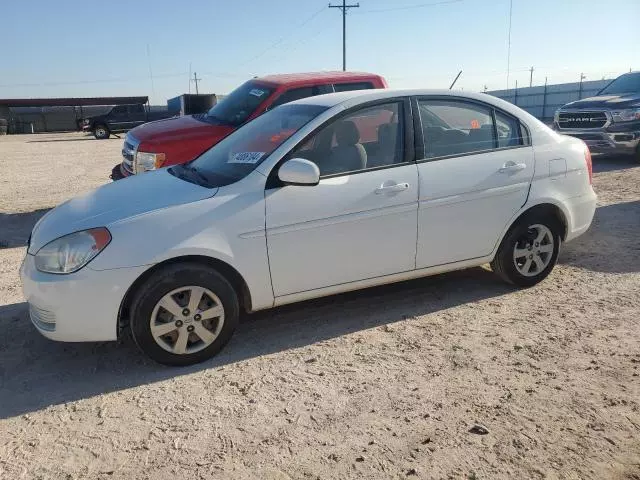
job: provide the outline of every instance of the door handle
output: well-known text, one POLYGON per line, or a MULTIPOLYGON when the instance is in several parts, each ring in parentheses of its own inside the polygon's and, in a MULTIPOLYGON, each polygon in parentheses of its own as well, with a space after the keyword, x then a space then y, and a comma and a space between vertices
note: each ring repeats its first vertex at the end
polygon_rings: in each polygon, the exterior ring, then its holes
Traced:
POLYGON ((512 161, 507 161, 499 170, 500 173, 508 173, 521 171, 526 169, 527 165, 524 163, 516 163, 512 161))
POLYGON ((383 184, 378 188, 375 191, 376 194, 395 193, 403 191, 409 188, 409 183, 396 183, 398 184, 387 185, 383 184))

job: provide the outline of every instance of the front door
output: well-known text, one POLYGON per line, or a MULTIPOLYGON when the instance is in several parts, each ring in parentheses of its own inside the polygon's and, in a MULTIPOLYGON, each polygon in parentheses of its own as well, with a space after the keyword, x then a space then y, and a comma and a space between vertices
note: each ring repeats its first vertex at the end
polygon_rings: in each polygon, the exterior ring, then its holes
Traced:
POLYGON ((487 256, 493 251, 506 225, 526 201, 534 169, 533 151, 529 139, 517 119, 483 104, 459 100, 421 99, 418 103, 424 141, 424 158, 418 160, 420 191, 418 222, 417 269, 487 256))
POLYGON ((112 132, 116 132, 125 131, 129 129, 129 118, 127 109, 127 105, 116 105, 111 111, 108 117, 109 128, 112 132))
POLYGON ((132 129, 146 122, 146 113, 145 106, 141 104, 134 104, 128 106, 129 121, 128 129, 132 129))
POLYGON ((324 126, 290 153, 286 158, 305 158, 316 163, 321 171, 321 182, 315 186, 282 186, 268 189, 265 194, 268 255, 275 297, 412 270, 415 266, 417 224, 418 174, 413 158, 412 130, 407 128, 408 104, 401 101, 386 101, 372 106, 359 107, 324 126))

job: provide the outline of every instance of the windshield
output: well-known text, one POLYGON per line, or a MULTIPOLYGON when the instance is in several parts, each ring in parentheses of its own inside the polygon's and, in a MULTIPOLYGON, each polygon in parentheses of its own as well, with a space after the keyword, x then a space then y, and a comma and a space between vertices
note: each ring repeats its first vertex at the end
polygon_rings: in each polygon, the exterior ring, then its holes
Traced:
POLYGON ((310 105, 291 105, 287 104, 276 108, 265 113, 232 133, 192 162, 169 168, 170 173, 186 180, 209 187, 219 187, 233 183, 243 178, 252 171, 278 147, 288 138, 326 109, 326 107, 310 105))
POLYGON ((226 124, 237 126, 245 122, 261 103, 273 93, 273 88, 252 80, 245 83, 233 91, 208 111, 207 116, 226 124))
POLYGON ((640 73, 633 73, 631 74, 626 74, 619 77, 613 81, 598 94, 600 95, 617 95, 627 93, 633 93, 640 92, 640 73))

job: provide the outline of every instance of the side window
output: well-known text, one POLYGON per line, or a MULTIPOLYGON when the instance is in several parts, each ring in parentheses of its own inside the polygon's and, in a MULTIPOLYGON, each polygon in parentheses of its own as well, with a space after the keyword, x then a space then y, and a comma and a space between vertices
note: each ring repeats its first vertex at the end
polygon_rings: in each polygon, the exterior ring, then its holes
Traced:
POLYGON ((339 92, 357 90, 369 89, 373 89, 373 84, 370 82, 355 82, 353 83, 348 83, 334 84, 334 88, 335 92, 339 92))
POLYGON ((327 125, 309 139, 295 149, 292 155, 310 160, 317 164, 322 176, 350 173, 368 169, 393 165, 404 161, 404 127, 403 106, 401 102, 392 102, 363 108, 350 113, 327 125))
POLYGON ((498 142, 498 147, 500 148, 524 145, 524 140, 520 133, 520 129, 518 120, 514 118, 497 111, 495 112, 496 123, 498 142))
POLYGON ((119 106, 115 106, 112 110, 111 113, 117 115, 122 115, 127 113, 127 109, 126 105, 117 105, 119 106))
POLYGON ((419 100, 419 105, 425 144, 425 156, 429 158, 489 150, 495 148, 494 129, 490 108, 473 103, 455 100, 419 100))
POLYGON ((319 95, 321 92, 321 88, 318 86, 312 86, 310 87, 304 87, 292 89, 285 92, 277 98, 271 106, 270 109, 283 104, 291 102, 297 100, 309 97, 319 95))
POLYGON ((133 114, 137 114, 144 113, 144 109, 143 105, 139 104, 134 104, 136 105, 130 105, 129 108, 129 112, 133 114))

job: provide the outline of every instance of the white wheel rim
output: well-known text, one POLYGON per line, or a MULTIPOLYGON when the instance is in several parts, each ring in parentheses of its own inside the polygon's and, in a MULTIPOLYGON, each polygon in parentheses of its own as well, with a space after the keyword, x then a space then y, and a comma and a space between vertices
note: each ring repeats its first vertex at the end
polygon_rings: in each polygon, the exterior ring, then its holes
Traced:
POLYGON ((219 297, 209 290, 198 286, 186 286, 171 291, 164 295, 157 303, 153 310, 150 320, 150 330, 155 341, 160 347, 169 352, 178 355, 193 354, 206 348, 214 342, 219 335, 224 323, 224 309, 219 297))
POLYGON ((553 234, 549 228, 540 224, 535 224, 528 227, 528 232, 517 241, 513 253, 513 258, 515 266, 518 272, 524 276, 531 277, 538 275, 550 264, 554 250, 554 238, 553 234))
POLYGON ((98 128, 97 131, 98 136, 103 136, 107 133, 106 132, 104 129, 100 128, 98 128))

